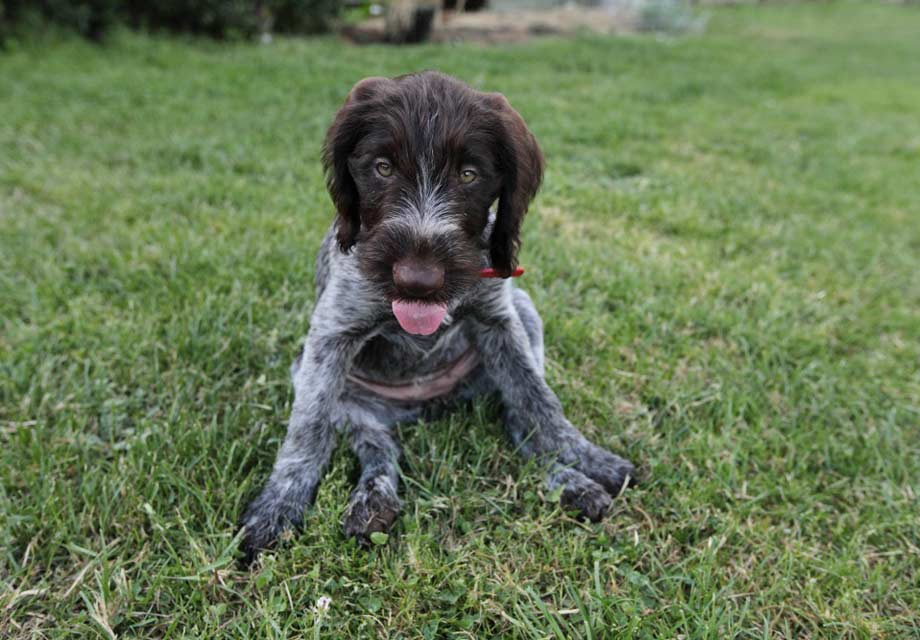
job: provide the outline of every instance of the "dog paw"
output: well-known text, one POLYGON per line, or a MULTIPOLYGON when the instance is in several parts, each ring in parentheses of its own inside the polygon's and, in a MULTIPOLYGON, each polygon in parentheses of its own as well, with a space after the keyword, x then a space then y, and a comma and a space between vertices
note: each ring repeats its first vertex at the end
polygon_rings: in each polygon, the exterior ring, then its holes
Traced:
POLYGON ((564 509, 576 512, 579 518, 588 520, 592 522, 599 522, 607 512, 612 502, 610 495, 599 485, 592 486, 565 487, 560 498, 560 503, 564 509))
POLYGON ((242 565, 248 566, 253 563, 261 551, 272 548, 278 539, 285 531, 298 527, 303 515, 303 506, 297 507, 279 498, 269 486, 260 495, 250 503, 239 523, 244 532, 240 547, 243 553, 242 565))
POLYGON ((345 537, 353 537, 363 546, 367 546, 370 542, 370 535, 376 532, 388 532, 400 511, 401 504, 391 483, 386 478, 378 477, 366 481, 353 492, 345 512, 343 527, 345 537))
POLYGON ((551 471, 548 481, 549 489, 555 489, 561 487, 560 504, 566 510, 575 512, 579 518, 596 522, 600 521, 608 510, 612 502, 612 498, 602 486, 575 468, 559 467, 551 471))
POLYGON ((598 446, 591 444, 586 452, 581 455, 577 468, 590 478, 599 484, 612 496, 616 497, 624 488, 636 485, 636 473, 634 465, 627 460, 616 455, 598 446))
POLYGON ((241 521, 241 525, 244 529, 243 537, 239 548, 243 553, 242 563, 245 567, 251 565, 262 551, 272 548, 285 529, 280 523, 247 511, 247 513, 241 521))

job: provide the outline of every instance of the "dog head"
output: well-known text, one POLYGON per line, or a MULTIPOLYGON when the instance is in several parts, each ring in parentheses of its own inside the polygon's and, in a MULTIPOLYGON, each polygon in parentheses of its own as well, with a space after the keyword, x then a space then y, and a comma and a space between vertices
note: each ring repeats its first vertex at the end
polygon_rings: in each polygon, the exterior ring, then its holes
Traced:
POLYGON ((425 334, 435 332, 450 304, 478 282, 482 251, 488 249, 492 268, 507 277, 515 267, 521 223, 542 179, 543 157, 535 140, 521 117, 501 94, 479 92, 454 79, 432 71, 393 78, 367 78, 354 86, 327 133, 323 153, 328 188, 337 210, 336 232, 340 250, 347 252, 356 246, 361 271, 393 305, 394 314, 407 332, 425 334), (484 239, 491 206, 499 201, 490 235, 484 239))

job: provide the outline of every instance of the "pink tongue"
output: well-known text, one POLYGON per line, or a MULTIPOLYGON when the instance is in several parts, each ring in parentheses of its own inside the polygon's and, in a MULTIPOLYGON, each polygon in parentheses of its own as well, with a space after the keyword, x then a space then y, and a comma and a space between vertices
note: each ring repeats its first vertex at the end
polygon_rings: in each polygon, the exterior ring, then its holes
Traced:
POLYGON ((446 305, 429 303, 402 301, 398 300, 392 302, 392 310, 402 328, 409 333, 420 335, 430 335, 436 331, 445 317, 447 310, 446 305))

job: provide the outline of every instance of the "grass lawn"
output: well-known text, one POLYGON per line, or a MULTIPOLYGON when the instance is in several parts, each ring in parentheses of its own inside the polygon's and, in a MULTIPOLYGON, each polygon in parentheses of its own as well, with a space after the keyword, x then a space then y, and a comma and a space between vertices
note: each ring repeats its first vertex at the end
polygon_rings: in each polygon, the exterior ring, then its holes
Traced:
POLYGON ((650 37, 547 39, 501 49, 477 46, 349 47, 331 38, 277 41, 269 46, 119 36, 105 49, 69 39, 16 48, 0 56, 0 637, 221 637, 578 638, 899 638, 920 636, 920 17, 918 7, 824 5, 716 10, 705 35, 676 40, 650 37), (548 376, 573 422, 594 439, 638 463, 645 479, 598 525, 579 524, 542 491, 540 470, 518 460, 504 443, 495 406, 484 402, 443 421, 402 427, 405 510, 388 542, 368 552, 344 541, 339 525, 357 463, 341 444, 304 529, 249 572, 236 566, 235 520, 270 471, 292 401, 287 368, 307 327, 313 296, 313 257, 332 214, 318 159, 321 136, 352 83, 365 75, 389 75, 429 67, 457 75, 479 88, 503 91, 528 120, 548 156, 546 181, 525 226, 524 285, 547 322, 548 376), (320 595, 332 598, 325 617, 312 610, 320 595))

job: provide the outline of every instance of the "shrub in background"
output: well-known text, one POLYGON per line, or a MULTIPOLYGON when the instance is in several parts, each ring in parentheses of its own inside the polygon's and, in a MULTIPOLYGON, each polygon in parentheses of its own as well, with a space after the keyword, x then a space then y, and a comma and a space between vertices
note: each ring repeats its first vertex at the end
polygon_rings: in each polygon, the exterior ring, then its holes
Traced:
POLYGON ((215 38, 240 37, 249 37, 259 32, 267 17, 261 3, 250 0, 158 0, 154 2, 143 0, 122 0, 123 17, 130 26, 153 31, 158 30, 206 35, 215 38))
POLYGON ((267 3, 270 7, 270 15, 272 31, 287 33, 320 33, 328 30, 332 21, 339 13, 343 4, 341 0, 275 0, 267 3))
POLYGON ((35 28, 45 21, 75 32, 94 40, 100 40, 104 34, 118 18, 121 0, 0 0, 0 38, 20 27, 35 28))
POLYGON ((99 41, 114 24, 123 23, 133 28, 205 35, 215 38, 249 37, 268 31, 295 33, 317 33, 328 29, 331 21, 339 12, 342 0, 49 0, 0 0, 0 39, 17 29, 28 31, 45 23, 71 30, 91 39, 99 41))

